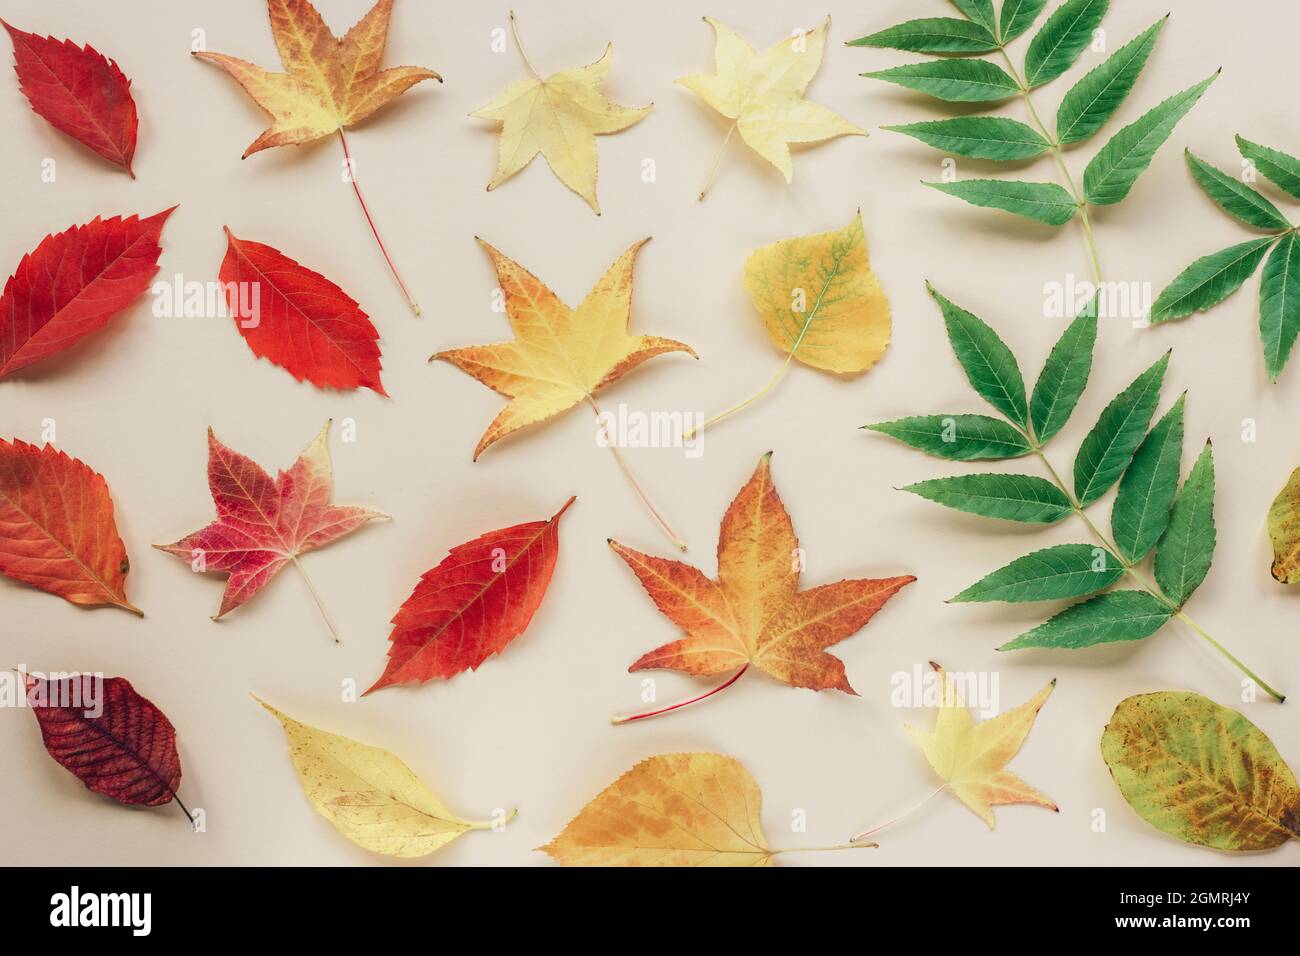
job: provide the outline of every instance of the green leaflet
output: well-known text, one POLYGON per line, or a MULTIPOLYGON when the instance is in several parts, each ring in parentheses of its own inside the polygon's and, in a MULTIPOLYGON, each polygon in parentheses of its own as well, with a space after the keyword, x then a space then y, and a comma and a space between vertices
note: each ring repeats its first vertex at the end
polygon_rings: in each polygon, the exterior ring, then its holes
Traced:
POLYGON ((977 393, 1018 426, 1025 427, 1027 416, 1024 381, 1014 355, 993 329, 977 317, 951 302, 927 282, 927 289, 941 308, 950 344, 970 383, 977 393))
POLYGON ((928 480, 907 486, 902 489, 953 509, 982 516, 1026 523, 1050 524, 1061 520, 1072 512, 1070 502, 1056 486, 1044 479, 1032 476, 1008 474, 975 474, 928 480))
POLYGON ((1124 199, 1140 175, 1149 165, 1156 151, 1168 138, 1176 125, 1198 100, 1218 76, 1218 71, 1204 81, 1167 99, 1134 122, 1116 133, 1089 162, 1084 172, 1084 192, 1089 203, 1100 205, 1114 204, 1124 199))
POLYGON ((1292 772, 1267 736, 1242 714, 1192 692, 1168 691, 1133 696, 1119 702, 1101 738, 1101 753, 1123 797, 1146 822, 1169 835, 1189 843, 1227 851, 1269 850, 1300 836, 1300 789, 1292 772))
POLYGON ((1234 292, 1255 272, 1268 249, 1277 240, 1274 235, 1235 245, 1197 260, 1175 278, 1173 282, 1159 295, 1151 307, 1149 321, 1154 324, 1184 317, 1194 312, 1208 309, 1222 301, 1234 292))
POLYGON ((1054 226, 1059 226, 1071 220, 1078 210, 1078 202, 1062 187, 1053 183, 1038 183, 984 179, 974 179, 948 183, 928 182, 924 184, 978 206, 1001 209, 1054 226))
POLYGON ((943 120, 882 127, 887 130, 903 133, 943 151, 970 158, 1006 161, 1027 159, 1040 155, 1050 149, 1050 144, 1036 131, 1027 125, 1015 120, 997 117, 959 117, 943 120))
POLYGON ((1031 41, 1025 57, 1025 80, 1030 89, 1043 85, 1058 77, 1071 67, 1091 40, 1094 30, 1098 27, 1108 8, 1108 0, 1068 0, 1053 12, 1031 41))
POLYGON ((1276 381, 1287 361, 1300 331, 1300 240, 1295 232, 1288 232, 1267 259, 1263 271, 1260 292, 1260 329, 1264 350, 1265 363, 1270 380, 1276 381))
POLYGON ((996 601, 1017 603, 1081 597, 1109 587, 1123 576, 1124 568, 1120 560, 1100 546, 1085 544, 1063 544, 1037 551, 1022 557, 993 572, 952 598, 950 602, 989 602, 996 601))
POLYGON ((1216 532, 1213 515, 1213 504, 1215 489, 1213 457, 1211 445, 1208 440, 1177 497, 1169 525, 1159 543, 1154 564, 1155 579, 1166 596, 1181 608, 1205 578, 1211 563, 1216 542, 1216 532))
POLYGON ((1003 44, 1007 44, 1027 31, 1038 17, 1046 3, 1046 0, 1003 0, 1000 19, 1000 36, 1003 44))
POLYGON ((1071 323, 1051 350, 1033 390, 1029 410, 1033 433, 1040 444, 1044 444, 1066 424, 1074 410, 1089 378, 1098 326, 1097 303, 1095 298, 1071 323))
POLYGON ((981 60, 939 60, 906 65, 880 71, 864 73, 863 76, 897 84, 949 102, 992 102, 1006 99, 1018 94, 1019 88, 1014 79, 994 64, 981 60))
POLYGON ((981 25, 991 32, 995 31, 996 27, 992 0, 952 0, 953 5, 971 20, 981 25))
POLYGON ((1257 144, 1236 135, 1236 142, 1243 157, 1251 161, 1262 174, 1294 198, 1300 199, 1300 160, 1287 153, 1257 144))
POLYGON ((1131 91, 1148 58, 1167 19, 1168 15, 1114 53, 1075 84, 1064 97, 1058 109, 1056 122, 1058 139, 1063 144, 1078 143, 1090 137, 1112 116, 1131 91))
POLYGON ((1138 446, 1142 441, 1158 402, 1160 389, 1169 360, 1167 351, 1164 356, 1140 375, 1104 409, 1093 428, 1082 442, 1074 463, 1074 494, 1082 507, 1101 497, 1115 482, 1128 466, 1138 446))
POLYGON ((1150 636, 1172 617, 1174 612, 1146 591, 1120 590, 1103 593, 1066 609, 1039 626, 1003 645, 997 650, 1013 650, 1034 647, 1077 649, 1103 643, 1139 640, 1150 636))
POLYGON ((1255 190, 1203 160, 1187 149, 1185 153, 1186 160, 1196 182, 1219 207, 1248 226, 1268 230, 1290 229, 1290 223, 1271 201, 1255 190))
POLYGON ((997 49, 997 41, 988 29, 971 21, 952 18, 928 18, 909 21, 855 40, 849 41, 847 45, 889 48, 921 53, 944 54, 968 54, 989 52, 997 49))
POLYGON ((997 460, 1019 457, 1030 452, 1031 448, 1023 434, 1011 425, 999 419, 981 415, 932 415, 905 418, 862 427, 888 435, 912 447, 942 458, 959 461, 980 460, 997 460))
POLYGON ((1111 516, 1112 535, 1117 548, 1131 562, 1137 562, 1148 554, 1168 526, 1179 480, 1184 429, 1185 393, 1151 430, 1139 447, 1121 480, 1111 516))

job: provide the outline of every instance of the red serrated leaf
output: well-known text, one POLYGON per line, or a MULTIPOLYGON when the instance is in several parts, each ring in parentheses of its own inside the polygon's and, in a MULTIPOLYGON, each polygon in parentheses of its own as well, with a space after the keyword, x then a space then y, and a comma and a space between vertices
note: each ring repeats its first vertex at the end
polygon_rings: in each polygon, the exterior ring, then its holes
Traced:
POLYGON ((159 241, 164 223, 176 206, 142 220, 136 216, 99 219, 44 238, 35 250, 24 257, 0 297, 0 378, 63 350, 103 327, 149 287, 150 281, 158 271, 159 241))
POLYGON ((84 606, 114 605, 141 614, 127 599, 124 586, 130 563, 115 525, 113 504, 105 480, 88 466, 48 445, 41 449, 21 441, 7 442, 0 438, 0 573, 84 606))
POLYGON ((128 680, 120 677, 102 678, 86 674, 51 681, 25 674, 27 699, 41 729, 44 745, 52 758, 84 783, 87 788, 127 805, 161 806, 175 799, 188 817, 189 813, 176 795, 182 777, 173 724, 153 703, 136 692, 128 680))
POLYGON ((227 227, 228 249, 219 272, 231 315, 253 353, 289 371, 299 382, 305 379, 318 387, 348 389, 366 387, 386 396, 380 380, 381 365, 377 331, 355 300, 327 278, 307 268, 268 245, 236 238, 227 227))
POLYGON ((22 32, 0 19, 14 46, 15 66, 21 88, 35 112, 60 131, 74 138, 107 160, 122 167, 134 178, 131 166, 136 144, 138 125, 136 107, 130 93, 130 81, 113 61, 106 58, 89 45, 78 47, 74 42, 22 32))
POLYGON ((558 521, 576 499, 570 498, 552 518, 493 531, 453 548, 440 564, 426 573, 392 621, 389 657, 384 673, 366 693, 403 683, 424 683, 437 678, 447 679, 466 670, 476 670, 489 656, 500 652, 526 628, 546 593, 559 552, 558 521))

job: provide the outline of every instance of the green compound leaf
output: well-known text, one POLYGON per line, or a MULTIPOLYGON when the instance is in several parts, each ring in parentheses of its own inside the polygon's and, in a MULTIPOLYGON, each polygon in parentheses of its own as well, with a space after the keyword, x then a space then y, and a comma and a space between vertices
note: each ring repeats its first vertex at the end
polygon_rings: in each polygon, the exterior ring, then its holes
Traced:
POLYGON ((1213 514, 1215 478, 1211 443, 1207 442, 1177 497, 1169 524, 1158 545, 1154 565, 1155 579, 1167 597, 1181 608, 1204 580, 1210 567, 1216 543, 1216 531, 1213 514))
POLYGON ((1272 849, 1300 836, 1300 792, 1294 775, 1267 736, 1240 713, 1192 692, 1166 691, 1128 697, 1117 706, 1101 738, 1101 753, 1124 799, 1148 824, 1184 842, 1226 851, 1255 851, 1272 849))
POLYGON ((1007 99, 1019 93, 1019 87, 1014 79, 994 64, 981 60, 940 60, 902 66, 861 75, 893 83, 950 102, 993 102, 1007 99))
POLYGON ((1007 44, 1025 33, 1033 24, 1046 4, 1046 0, 1004 0, 1001 11, 1000 22, 1000 34, 1003 44, 1007 44))
POLYGON ((997 117, 960 117, 943 120, 882 127, 887 130, 906 134, 942 151, 970 158, 1003 161, 1021 160, 1038 156, 1050 149, 1050 144, 1034 129, 1019 121, 997 117))
POLYGON ((1130 125, 1123 128, 1108 141, 1086 167, 1084 175, 1084 191, 1088 202, 1097 205, 1116 204, 1125 198, 1142 172, 1146 170, 1159 147, 1168 139, 1177 124, 1195 104, 1218 76, 1217 72, 1204 81, 1167 99, 1130 125))
POLYGON ((1146 63, 1159 35, 1167 20, 1167 16, 1113 54, 1086 75, 1065 95, 1058 109, 1056 123, 1058 140, 1064 145, 1085 141, 1108 121, 1129 94, 1146 63))
POLYGON ((1184 430, 1185 393, 1155 425, 1139 447, 1121 480, 1111 516, 1111 525, 1115 545, 1129 561, 1135 563, 1145 557, 1156 544, 1168 525, 1179 481, 1184 430))
POLYGON ((1243 157, 1251 161, 1259 172, 1294 198, 1300 199, 1300 160, 1290 154, 1254 143, 1237 134, 1236 142, 1243 157))
POLYGON ((952 0, 953 5, 971 20, 981 25, 992 33, 996 28, 996 24, 992 0, 952 0))
POLYGON ((1290 223, 1274 204, 1257 191, 1201 159, 1187 149, 1185 153, 1186 160, 1195 180, 1213 201, 1228 214, 1249 226, 1267 230, 1284 230, 1290 228, 1290 223))
POLYGON ((1062 187, 1053 183, 1039 183, 985 179, 971 179, 952 183, 926 182, 928 186, 957 197, 977 206, 1000 209, 1054 226, 1060 226, 1071 220, 1078 210, 1078 202, 1062 187))
POLYGON ((1001 646, 997 650, 1013 650, 1034 647, 1077 649, 1104 643, 1140 640, 1151 635, 1173 616, 1174 612, 1146 591, 1121 590, 1104 593, 1068 608, 1038 627, 1001 646))
POLYGON ((1286 364, 1300 330, 1300 239, 1294 231, 1283 237, 1266 261, 1263 271, 1260 292, 1260 330, 1266 367, 1270 380, 1275 382, 1286 364))
POLYGON ((850 42, 846 45, 896 49, 920 53, 943 54, 973 54, 990 52, 997 49, 997 41, 990 31, 977 23, 954 18, 925 18, 906 22, 850 42))
POLYGON ((902 489, 953 509, 981 516, 1032 524, 1049 524, 1057 522, 1072 513, 1070 502, 1056 486, 1047 480, 1034 476, 1007 474, 976 474, 923 481, 907 486, 902 489))
POLYGON ((1097 302, 1095 298, 1071 323, 1051 350, 1033 390, 1030 402, 1030 418, 1034 435, 1040 444, 1044 444, 1068 422, 1087 383, 1091 369, 1098 325, 1097 302))
POLYGON ((1053 12, 1031 41, 1025 57, 1025 75, 1027 86, 1032 89, 1054 80, 1069 69, 1087 46, 1108 9, 1108 0, 1069 0, 1053 12))
POLYGON ((1256 271, 1270 246, 1278 240, 1274 235, 1235 245, 1197 260, 1175 278, 1173 282, 1157 297, 1150 310, 1149 321, 1154 324, 1185 317, 1197 311, 1202 311, 1217 305, 1237 290, 1256 271))
POLYGON ((1138 446, 1142 441, 1159 400, 1160 388, 1170 359, 1167 351, 1164 356, 1140 375, 1104 409, 1093 428, 1082 442, 1074 462, 1074 482, 1075 494, 1081 506, 1086 506, 1100 498, 1120 477, 1129 464, 1138 446))
POLYGON ((993 329, 980 319, 951 302, 927 282, 927 290, 940 306, 951 346, 971 385, 977 393, 1015 424, 1024 429, 1027 419, 1027 410, 1024 381, 1014 355, 993 329))
POLYGON ((952 598, 950 602, 999 602, 1020 603, 1081 597, 1109 587, 1123 577, 1124 569, 1119 559, 1100 546, 1085 544, 1062 544, 1037 551, 1022 557, 993 572, 952 598))
POLYGON ((1023 434, 1007 422, 983 415, 931 415, 912 417, 864 426, 866 429, 888 435, 914 448, 945 459, 959 461, 982 460, 1001 460, 1023 456, 1032 450, 1023 434))

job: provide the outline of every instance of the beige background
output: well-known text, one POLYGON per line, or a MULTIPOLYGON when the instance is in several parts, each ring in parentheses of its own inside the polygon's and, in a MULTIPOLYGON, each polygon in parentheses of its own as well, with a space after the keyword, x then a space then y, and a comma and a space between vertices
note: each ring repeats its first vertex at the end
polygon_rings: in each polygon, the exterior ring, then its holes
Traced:
MULTIPOLYGON (((4 16, 22 28, 93 42, 131 75, 142 119, 134 183, 33 116, 11 78, 0 83, 3 273, 46 234, 96 216, 180 207, 165 229, 161 279, 213 280, 225 247, 221 226, 275 246, 340 283, 370 312, 383 337, 385 383, 394 398, 321 392, 254 358, 225 318, 155 318, 144 299, 96 339, 0 388, 0 435, 38 441, 43 418, 57 421, 58 444, 108 477, 133 566, 128 592, 148 618, 77 607, 0 579, 5 665, 126 674, 179 728, 185 801, 207 811, 208 832, 191 836, 174 808, 131 813, 93 795, 45 756, 30 714, 0 712, 0 858, 15 864, 370 864, 387 862, 346 842, 305 803, 276 723, 247 697, 253 690, 302 720, 392 749, 466 817, 518 805, 519 819, 503 833, 472 833, 428 862, 525 865, 589 798, 642 757, 676 750, 715 749, 741 758, 764 790, 764 825, 774 846, 837 843, 930 793, 933 775, 901 730, 927 713, 890 707, 890 677, 932 657, 957 670, 998 670, 1004 707, 1020 703, 1054 675, 1061 681, 1013 769, 1060 802, 1060 816, 1030 807, 999 808, 995 834, 948 795, 883 836, 880 851, 783 857, 785 863, 868 866, 974 863, 1277 865, 1297 862, 1296 847, 1246 859, 1183 846, 1141 823, 1113 788, 1096 743, 1114 704, 1131 693, 1187 687, 1234 705, 1239 676, 1179 624, 1136 646, 998 656, 991 648, 1041 620, 1051 607, 945 606, 942 601, 984 573, 1033 548, 1086 537, 1077 523, 1037 532, 964 517, 891 489, 918 479, 964 471, 855 429, 908 413, 987 411, 964 383, 922 282, 926 277, 1000 329, 1032 380, 1063 323, 1043 316, 1044 284, 1089 274, 1081 237, 967 207, 917 184, 938 175, 941 154, 876 126, 948 116, 940 105, 857 74, 921 57, 839 45, 912 16, 950 15, 944 1, 884 2, 547 3, 518 0, 525 45, 543 73, 584 64, 615 42, 609 93, 623 104, 657 103, 643 124, 600 140, 600 219, 538 162, 489 195, 497 133, 467 114, 526 72, 515 47, 493 54, 491 31, 508 27, 506 4, 398 3, 387 62, 437 68, 446 85, 424 84, 350 136, 362 186, 426 314, 411 319, 370 240, 332 142, 238 158, 266 121, 227 76, 188 57, 192 29, 206 30, 208 48, 277 66, 262 0, 209 3, 9 0, 4 16), (775 448, 774 473, 808 556, 808 586, 848 576, 915 572, 921 579, 837 650, 862 698, 794 690, 757 675, 682 715, 615 729, 606 718, 638 706, 642 678, 626 665, 675 633, 603 542, 611 534, 645 551, 668 552, 579 409, 470 463, 470 452, 501 400, 451 367, 424 361, 435 349, 504 338, 505 319, 490 309, 494 275, 472 235, 484 235, 575 304, 626 245, 653 235, 638 264, 634 328, 691 342, 702 358, 661 357, 607 392, 606 407, 712 412, 758 388, 779 362, 740 284, 745 255, 770 240, 842 226, 858 207, 895 315, 895 342, 876 370, 846 382, 797 366, 769 400, 709 433, 698 461, 671 450, 631 450, 632 465, 711 575, 718 519, 764 449, 775 448), (271 468, 287 466, 327 418, 356 420, 358 441, 333 440, 337 502, 371 504, 395 517, 305 559, 346 637, 333 647, 302 581, 290 572, 220 625, 211 622, 223 585, 149 548, 208 522, 204 428, 271 468), (452 546, 488 529, 546 516, 575 492, 552 590, 529 630, 502 656, 451 682, 340 702, 342 681, 368 685, 383 667, 388 620, 420 576, 452 546), (706 203, 694 200, 725 126, 672 79, 713 68, 709 12, 762 46, 833 13, 829 52, 810 96, 875 133, 799 151, 793 187, 733 141, 706 203), (40 182, 43 158, 57 160, 57 184, 40 182), (807 811, 807 834, 789 832, 797 808, 807 811), (643 159, 656 162, 658 182, 641 182, 643 159), (1091 831, 1096 807, 1107 812, 1106 833, 1091 831)), ((1052 456, 1063 467, 1106 400, 1172 345, 1165 406, 1188 387, 1188 452, 1212 434, 1220 487, 1216 565, 1189 609, 1207 628, 1278 685, 1300 695, 1295 630, 1299 598, 1271 581, 1264 513, 1300 455, 1294 415, 1300 367, 1267 384, 1256 329, 1257 280, 1215 312, 1156 331, 1105 323, 1089 392, 1052 456), (1245 418, 1258 421, 1258 442, 1240 440, 1245 418)), ((1287 90, 1300 14, 1287 0, 1235 5, 1182 0, 1115 129, 1223 64, 1224 72, 1123 204, 1096 216, 1108 277, 1163 285, 1191 259, 1248 236, 1195 189, 1179 155, 1185 145, 1234 170, 1233 133, 1299 151, 1287 90)), ((1296 765, 1300 738, 1293 709, 1261 702, 1244 708, 1296 765)), ((1106 18, 1112 50, 1165 13, 1169 3, 1122 2, 1106 18)), ((322 12, 339 33, 365 12, 366 0, 321 0, 322 12)), ((657 677, 663 703, 708 685, 668 672, 657 677)), ((1080 67, 1039 96, 1048 117, 1080 67)), ((1070 157, 1078 174, 1105 134, 1070 157)), ((1052 178, 1047 158, 1020 175, 1052 178)))

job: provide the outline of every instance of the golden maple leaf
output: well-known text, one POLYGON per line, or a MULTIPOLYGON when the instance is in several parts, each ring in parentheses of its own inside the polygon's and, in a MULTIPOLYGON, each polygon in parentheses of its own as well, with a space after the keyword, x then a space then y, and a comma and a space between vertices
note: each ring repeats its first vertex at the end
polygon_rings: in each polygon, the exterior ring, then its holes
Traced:
POLYGON ((746 144, 781 172, 788 184, 794 174, 789 144, 818 142, 845 135, 867 135, 865 131, 826 108, 804 99, 805 90, 821 65, 830 18, 811 31, 781 40, 760 55, 738 33, 720 22, 705 17, 716 33, 716 73, 695 75, 677 80, 719 113, 733 121, 722 146, 737 130, 746 144))
MULTIPOLYGON (((596 135, 614 133, 636 124, 650 111, 651 107, 627 108, 611 101, 599 89, 610 69, 612 44, 608 44, 600 59, 586 66, 557 72, 543 79, 523 53, 531 78, 513 84, 471 116, 501 123, 497 170, 486 188, 491 191, 525 167, 540 153, 559 179, 587 202, 598 216, 600 211, 596 193, 597 171, 596 135)), ((515 27, 515 15, 511 12, 511 25, 515 27)))
POLYGON ((478 240, 493 261, 504 296, 507 316, 516 338, 509 342, 441 351, 430 358, 449 362, 509 399, 507 405, 485 431, 474 451, 475 460, 487 447, 518 429, 547 420, 583 401, 594 405, 593 395, 648 359, 663 353, 679 351, 696 356, 689 346, 667 338, 629 335, 633 265, 645 239, 634 244, 617 259, 575 310, 567 306, 543 282, 489 244, 478 240))
POLYGON ((381 69, 394 0, 381 0, 341 38, 335 37, 309 0, 267 0, 272 33, 286 73, 272 73, 242 59, 217 53, 197 52, 193 55, 217 65, 230 74, 275 121, 244 151, 244 157, 269 147, 307 143, 355 125, 421 81, 442 78, 431 70, 409 66, 381 69))

